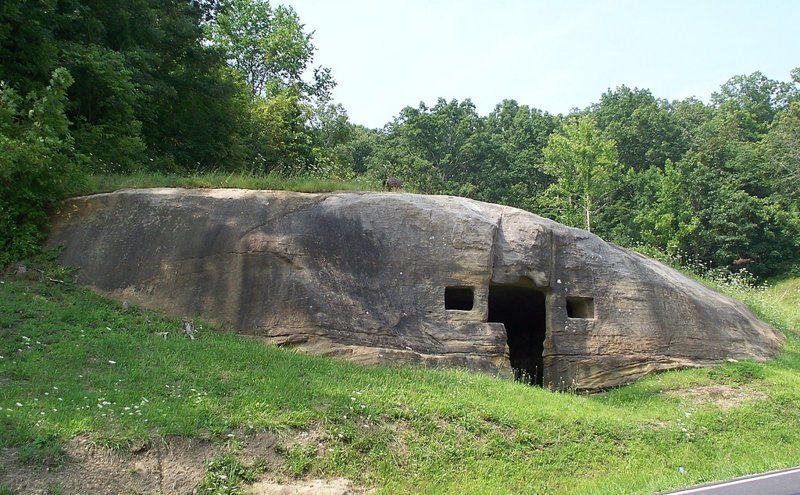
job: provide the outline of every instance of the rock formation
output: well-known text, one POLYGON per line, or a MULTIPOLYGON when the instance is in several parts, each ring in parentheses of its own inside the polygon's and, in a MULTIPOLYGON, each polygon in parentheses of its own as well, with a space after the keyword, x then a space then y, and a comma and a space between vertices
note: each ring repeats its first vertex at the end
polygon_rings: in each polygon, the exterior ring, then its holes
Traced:
POLYGON ((79 268, 79 281, 113 297, 185 317, 198 316, 228 329, 319 354, 344 356, 362 362, 461 366, 490 373, 516 373, 518 377, 554 388, 598 389, 623 384, 654 370, 707 365, 728 358, 768 359, 778 353, 784 337, 756 318, 743 304, 721 295, 651 259, 605 242, 596 236, 517 209, 453 197, 387 193, 346 193, 308 194, 276 191, 150 189, 121 191, 67 200, 54 218, 49 244, 64 246, 60 261, 79 268))

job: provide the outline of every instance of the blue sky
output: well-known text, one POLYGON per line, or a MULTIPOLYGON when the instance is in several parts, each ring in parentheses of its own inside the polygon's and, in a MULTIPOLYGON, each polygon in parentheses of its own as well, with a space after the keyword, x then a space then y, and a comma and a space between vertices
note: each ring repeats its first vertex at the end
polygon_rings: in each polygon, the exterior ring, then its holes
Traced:
POLYGON ((416 106, 421 100, 433 105, 438 97, 472 100, 483 115, 506 97, 552 113, 562 113, 597 102, 604 91, 622 85, 650 89, 655 96, 672 100, 695 96, 705 101, 731 76, 759 71, 773 79, 788 80, 790 70, 800 66, 800 0, 654 1, 656 0, 538 1, 506 0, 482 1, 358 0, 272 0, 293 6, 313 37, 317 50, 315 63, 330 66, 338 84, 333 97, 346 108, 352 122, 380 128, 407 105, 416 106))

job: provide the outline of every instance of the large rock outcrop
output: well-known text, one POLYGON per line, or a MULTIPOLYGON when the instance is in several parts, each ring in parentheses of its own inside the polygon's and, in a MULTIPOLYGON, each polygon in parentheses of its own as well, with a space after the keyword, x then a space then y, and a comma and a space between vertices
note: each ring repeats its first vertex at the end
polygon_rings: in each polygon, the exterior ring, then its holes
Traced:
POLYGON ((711 364, 727 358, 767 359, 778 353, 784 337, 756 318, 743 304, 721 295, 651 259, 607 243, 596 236, 517 209, 452 197, 386 193, 307 194, 277 191, 150 189, 121 191, 67 200, 54 218, 49 244, 64 246, 60 261, 79 268, 79 281, 113 297, 182 316, 198 316, 232 330, 320 354, 334 354, 369 363, 405 362, 462 366, 492 373, 515 372, 534 382, 558 388, 596 389, 622 384, 656 370, 711 364))

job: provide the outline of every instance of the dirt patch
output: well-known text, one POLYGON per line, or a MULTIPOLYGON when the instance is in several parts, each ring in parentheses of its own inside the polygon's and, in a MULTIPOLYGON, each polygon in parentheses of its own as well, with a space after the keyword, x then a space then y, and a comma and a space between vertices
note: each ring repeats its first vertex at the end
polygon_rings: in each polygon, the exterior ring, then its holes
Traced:
POLYGON ((245 492, 251 495, 354 495, 352 482, 345 479, 334 479, 332 480, 310 480, 305 482, 293 484, 280 484, 269 482, 263 482, 257 483, 248 488, 245 492))
POLYGON ((324 426, 319 423, 313 423, 309 428, 283 440, 283 444, 286 448, 303 447, 313 448, 317 451, 317 455, 324 455, 332 441, 331 435, 327 431, 324 426))
POLYGON ((51 469, 23 464, 17 461, 16 449, 5 449, 0 455, 3 468, 0 481, 10 487, 18 494, 45 494, 59 487, 64 494, 166 493, 173 494, 191 494, 204 473, 205 462, 220 454, 223 447, 199 440, 180 438, 175 438, 166 443, 160 440, 155 440, 133 452, 119 452, 97 446, 84 437, 76 437, 65 446, 67 459, 62 467, 51 469))
POLYGON ((279 439, 274 435, 268 432, 259 432, 244 437, 239 454, 242 461, 246 464, 252 464, 259 460, 264 461, 269 465, 275 465, 280 464, 282 460, 275 451, 279 444, 279 439))
POLYGON ((754 400, 762 400, 767 398, 767 394, 763 392, 742 387, 718 384, 719 385, 712 385, 693 387, 684 389, 670 390, 663 392, 664 395, 690 399, 693 402, 699 405, 704 404, 713 404, 723 410, 728 410, 738 406, 747 401, 754 400))
POLYGON ((86 437, 76 437, 65 446, 66 460, 62 466, 54 468, 24 464, 17 460, 18 449, 0 449, 0 485, 6 485, 17 495, 58 493, 69 494, 194 494, 209 461, 233 449, 242 462, 250 465, 258 461, 266 464, 267 470, 262 481, 250 487, 248 493, 293 495, 314 494, 341 495, 366 492, 354 488, 350 481, 341 479, 327 480, 288 480, 283 471, 284 459, 278 452, 286 443, 319 445, 324 442, 324 431, 318 427, 282 439, 265 432, 245 434, 241 432, 232 435, 230 444, 178 437, 166 441, 155 439, 123 452, 108 449, 94 444, 86 437))

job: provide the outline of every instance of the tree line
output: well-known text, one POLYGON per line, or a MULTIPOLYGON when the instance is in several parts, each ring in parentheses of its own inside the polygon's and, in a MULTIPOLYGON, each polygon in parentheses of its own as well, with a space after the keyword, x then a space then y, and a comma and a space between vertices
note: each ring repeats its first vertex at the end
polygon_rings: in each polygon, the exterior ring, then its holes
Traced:
POLYGON ((595 233, 625 246, 643 245, 705 261, 715 268, 734 270, 744 266, 759 276, 783 275, 800 266, 800 69, 795 69, 786 81, 774 81, 760 73, 731 77, 706 103, 693 98, 677 101, 660 100, 648 90, 623 86, 607 90, 593 106, 558 116, 509 100, 502 101, 487 115, 479 115, 471 100, 446 100, 406 107, 380 130, 351 123, 344 108, 331 101, 332 70, 314 64, 313 36, 291 8, 259 0, 110 1, 106 0, 5 0, 0 9, 0 265, 35 252, 49 204, 72 191, 87 175, 222 170, 342 179, 364 177, 376 181, 396 176, 412 191, 458 195, 522 208, 595 233))

